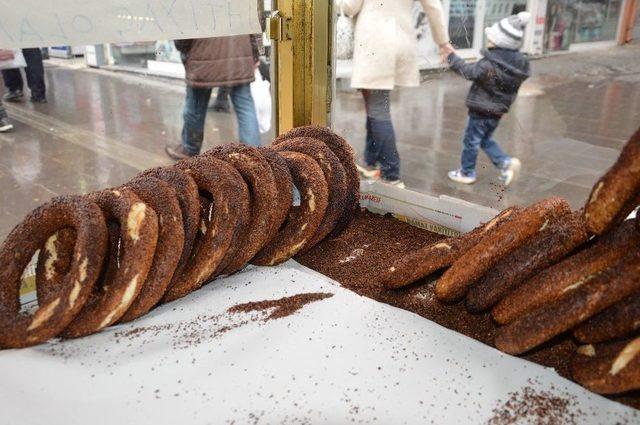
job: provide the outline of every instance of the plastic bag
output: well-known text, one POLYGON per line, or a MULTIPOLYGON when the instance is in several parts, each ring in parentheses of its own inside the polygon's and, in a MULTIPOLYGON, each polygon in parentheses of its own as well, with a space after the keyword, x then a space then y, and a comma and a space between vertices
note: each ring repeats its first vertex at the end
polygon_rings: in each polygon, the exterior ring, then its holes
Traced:
POLYGON ((343 60, 351 59, 353 57, 354 43, 354 24, 353 19, 345 15, 342 6, 340 8, 340 14, 336 23, 336 58, 343 60))
POLYGON ((259 129, 260 133, 266 133, 271 129, 272 111, 272 101, 271 96, 270 83, 262 78, 260 71, 256 68, 255 75, 255 80, 250 85, 251 92, 254 102, 259 125, 259 129))
POLYGON ((17 68, 26 67, 26 62, 21 49, 10 49, 13 53, 14 58, 10 60, 0 61, 0 70, 17 68))

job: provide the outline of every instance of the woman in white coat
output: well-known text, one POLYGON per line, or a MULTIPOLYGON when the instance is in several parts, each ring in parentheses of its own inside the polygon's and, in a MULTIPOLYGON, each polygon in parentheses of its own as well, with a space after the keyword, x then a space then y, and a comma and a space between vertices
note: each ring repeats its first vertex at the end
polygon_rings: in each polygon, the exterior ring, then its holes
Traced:
MULTIPOLYGON (((365 165, 359 168, 364 176, 370 178, 381 178, 384 182, 404 187, 400 177, 400 160, 396 145, 396 140, 390 113, 390 90, 397 86, 412 87, 419 86, 419 66, 416 35, 412 19, 413 0, 336 0, 338 7, 355 20, 353 70, 351 80, 352 87, 362 90, 367 114, 366 128, 365 165)), ((420 0, 428 20, 432 36, 440 48, 440 55, 445 58, 453 51, 446 28, 440 0, 420 0)))

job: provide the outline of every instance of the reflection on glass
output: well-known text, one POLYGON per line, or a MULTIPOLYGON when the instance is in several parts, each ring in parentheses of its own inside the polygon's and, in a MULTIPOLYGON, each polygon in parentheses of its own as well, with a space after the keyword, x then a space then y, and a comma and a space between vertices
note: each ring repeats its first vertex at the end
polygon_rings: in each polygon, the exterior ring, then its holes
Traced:
POLYGON ((454 45, 459 49, 473 48, 476 8, 477 0, 452 0, 450 4, 449 17, 449 30, 450 38, 454 45))
POLYGON ((640 7, 638 7, 636 11, 635 22, 632 33, 632 40, 633 40, 637 43, 640 38, 640 7))
MULTIPOLYGON (((468 110, 465 103, 471 84, 448 72, 423 73, 419 87, 396 87, 387 95, 400 161, 400 178, 410 190, 435 195, 444 195, 499 209, 514 204, 528 204, 545 197, 556 195, 566 197, 576 209, 582 205, 593 185, 618 156, 620 147, 636 129, 640 116, 634 111, 640 111, 640 86, 635 82, 618 78, 613 70, 640 63, 639 53, 625 48, 597 49, 574 55, 553 55, 531 62, 532 75, 522 86, 508 114, 503 115, 494 137, 504 151, 522 161, 520 178, 507 188, 501 183, 499 174, 487 156, 482 152, 478 157, 476 183, 471 185, 456 184, 447 178, 447 172, 459 166, 468 110), (599 70, 597 80, 586 76, 594 67, 599 70)), ((599 3, 603 14, 599 25, 579 31, 578 11, 587 1, 550 0, 546 9, 536 11, 526 29, 526 37, 549 50, 568 49, 572 43, 603 40, 614 36, 619 14, 619 0, 608 0, 599 3)), ((449 35, 460 50, 481 48, 485 28, 526 8, 526 0, 476 0, 471 2, 452 2, 449 11, 449 35)), ((371 145, 371 117, 363 123, 366 113, 362 90, 350 82, 351 72, 341 72, 338 77, 332 127, 355 147, 360 164, 367 165, 367 146, 371 145)), ((365 92, 370 107, 376 105, 375 98, 365 92)), ((428 34, 418 24, 418 34, 428 34)), ((415 22, 425 22, 419 13, 415 22)), ((583 44, 582 49, 590 49, 589 44, 583 44)), ((421 57, 422 51, 419 47, 416 54, 421 57)))
POLYGON ((547 9, 547 23, 545 33, 545 45, 549 51, 567 50, 572 43, 579 43, 615 40, 621 8, 622 0, 584 0, 580 1, 570 0, 550 0, 547 9))
POLYGON ((130 43, 115 43, 111 45, 111 50, 113 57, 113 63, 117 65, 132 66, 146 68, 148 59, 149 60, 155 59, 155 42, 132 42, 130 43))
POLYGON ((551 0, 548 5, 547 12, 545 38, 545 45, 547 50, 551 51, 568 50, 571 38, 571 30, 573 23, 573 16, 569 8, 568 9, 566 0, 551 0))
MULTIPOLYGON (((489 27, 498 22, 506 16, 513 15, 526 10, 527 0, 486 0, 484 23, 484 27, 489 27)), ((483 34, 485 43, 486 43, 486 35, 483 34)))
MULTIPOLYGON (((355 1, 345 0, 337 0, 336 5, 338 10, 355 20, 352 69, 349 75, 351 88, 359 91, 362 98, 357 119, 366 132, 361 136, 365 142, 363 158, 359 161, 359 170, 364 177, 380 180, 386 184, 404 188, 404 183, 400 177, 401 163, 397 147, 396 131, 391 113, 392 93, 400 87, 418 87, 420 83, 418 37, 425 35, 424 31, 415 31, 421 20, 419 11, 412 2, 381 2, 374 0, 355 1)), ((431 36, 440 48, 440 53, 444 59, 453 49, 450 45, 439 0, 421 0, 422 9, 429 23, 431 36)), ((347 42, 346 37, 339 33, 337 39, 337 43, 347 42)))
POLYGON ((592 1, 582 1, 575 4, 576 16, 575 36, 574 43, 585 42, 611 40, 615 40, 618 19, 620 11, 621 0, 596 0, 592 1))

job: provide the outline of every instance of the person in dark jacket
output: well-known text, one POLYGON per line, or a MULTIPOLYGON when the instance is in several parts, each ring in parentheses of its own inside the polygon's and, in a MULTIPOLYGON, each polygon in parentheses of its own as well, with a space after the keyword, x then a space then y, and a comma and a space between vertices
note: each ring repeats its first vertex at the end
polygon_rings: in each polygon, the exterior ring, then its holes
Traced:
POLYGON ((259 59, 258 52, 253 46, 251 35, 234 36, 184 40, 175 41, 176 48, 180 51, 185 68, 187 88, 183 117, 184 121, 181 143, 175 146, 168 146, 164 149, 170 157, 177 160, 184 159, 199 154, 203 143, 205 120, 209 101, 214 87, 223 87, 227 88, 237 116, 239 138, 240 142, 253 146, 260 146, 259 126, 254 103, 249 85, 254 79, 256 65, 259 59))
POLYGON ((528 12, 522 12, 505 18, 485 30, 488 42, 488 49, 481 52, 483 58, 476 63, 468 64, 454 53, 449 55, 448 60, 451 69, 463 77, 473 82, 466 100, 469 116, 463 140, 463 149, 461 157, 461 168, 448 173, 449 178, 457 183, 472 184, 477 180, 476 167, 477 158, 480 148, 487 154, 495 167, 500 171, 503 184, 507 186, 516 178, 521 166, 521 162, 505 153, 492 136, 499 124, 501 117, 508 112, 522 83, 530 76, 529 59, 518 50, 522 47, 524 28, 531 17, 528 12))

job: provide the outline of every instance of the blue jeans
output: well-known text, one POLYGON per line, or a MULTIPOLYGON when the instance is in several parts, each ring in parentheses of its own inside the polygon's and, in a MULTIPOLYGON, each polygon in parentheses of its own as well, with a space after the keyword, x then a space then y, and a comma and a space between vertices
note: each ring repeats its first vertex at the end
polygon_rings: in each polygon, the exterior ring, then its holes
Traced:
POLYGON ((390 113, 390 90, 375 90, 363 89, 362 92, 364 98, 367 115, 366 128, 365 153, 365 161, 367 165, 372 166, 379 164, 382 177, 386 180, 396 180, 400 178, 400 158, 397 150, 395 133, 390 113))
MULTIPOLYGON (((189 154, 195 155, 200 153, 204 137, 204 128, 208 105, 212 92, 212 88, 199 88, 187 86, 185 104, 183 114, 184 124, 182 132, 182 145, 189 154)), ((228 88, 231 100, 237 115, 239 139, 242 143, 253 146, 260 146, 260 139, 259 126, 254 103, 251 93, 249 83, 228 88)))
POLYGON ((510 158, 499 146, 492 136, 500 121, 500 118, 484 118, 469 116, 469 117, 463 140, 463 149, 461 157, 461 162, 462 170, 465 175, 474 175, 475 173, 477 158, 480 148, 486 153, 495 167, 502 170, 508 163, 510 158))

